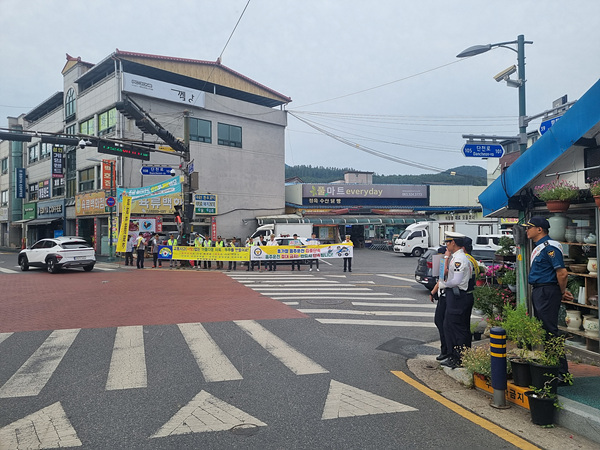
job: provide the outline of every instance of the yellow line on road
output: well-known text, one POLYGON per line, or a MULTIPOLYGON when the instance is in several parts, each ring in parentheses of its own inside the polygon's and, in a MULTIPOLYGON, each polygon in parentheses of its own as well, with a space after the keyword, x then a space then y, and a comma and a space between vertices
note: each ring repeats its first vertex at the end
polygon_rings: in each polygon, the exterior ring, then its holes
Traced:
POLYGON ((411 378, 401 371, 390 371, 396 376, 431 398, 468 420, 474 423, 496 435, 502 439, 521 449, 530 450, 538 449, 540 448, 501 427, 469 411, 444 397, 422 384, 411 378))

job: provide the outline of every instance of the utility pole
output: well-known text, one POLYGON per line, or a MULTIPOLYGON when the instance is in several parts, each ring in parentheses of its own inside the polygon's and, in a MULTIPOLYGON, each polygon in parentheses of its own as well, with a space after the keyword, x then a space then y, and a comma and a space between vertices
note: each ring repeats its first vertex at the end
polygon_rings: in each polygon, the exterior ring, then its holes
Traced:
POLYGON ((183 153, 183 162, 182 167, 184 171, 185 180, 183 188, 183 233, 187 238, 189 244, 190 220, 193 215, 193 206, 191 188, 190 159, 189 124, 190 118, 190 114, 188 110, 184 110, 183 114, 184 120, 183 126, 184 130, 184 144, 186 149, 183 153))

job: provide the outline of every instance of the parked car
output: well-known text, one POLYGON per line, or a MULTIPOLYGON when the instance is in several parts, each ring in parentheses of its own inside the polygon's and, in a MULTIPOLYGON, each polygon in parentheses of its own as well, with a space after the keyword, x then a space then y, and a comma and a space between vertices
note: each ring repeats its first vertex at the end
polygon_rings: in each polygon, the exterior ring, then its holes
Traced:
POLYGON ((433 256, 437 254, 437 249, 428 249, 418 260, 417 266, 415 272, 415 280, 424 286, 431 291, 437 282, 439 278, 432 275, 433 263, 433 256))
POLYGON ((31 246, 21 251, 18 256, 18 263, 22 271, 27 271, 31 267, 42 267, 51 273, 56 273, 65 268, 82 267, 84 271, 88 272, 93 270, 96 261, 94 249, 82 238, 74 236, 64 236, 62 237, 41 239, 31 246))

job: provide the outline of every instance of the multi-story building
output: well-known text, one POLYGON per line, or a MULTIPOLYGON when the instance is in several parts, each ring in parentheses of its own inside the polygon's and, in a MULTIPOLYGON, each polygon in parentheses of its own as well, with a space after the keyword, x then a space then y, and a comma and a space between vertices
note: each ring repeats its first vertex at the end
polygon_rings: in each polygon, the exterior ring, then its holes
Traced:
MULTIPOLYGON (((216 209, 197 208, 191 227, 205 235, 246 236, 256 228, 256 217, 284 212, 284 134, 288 119, 284 107, 291 99, 228 68, 221 63, 117 51, 94 65, 69 56, 62 71, 64 83, 61 90, 18 118, 9 118, 9 128, 32 136, 30 143, 5 139, 0 144, 0 194, 1 246, 18 247, 25 237, 28 242, 57 234, 80 235, 103 245, 96 248, 106 255, 110 212, 106 204, 107 197, 122 192, 110 188, 133 188, 152 185, 172 179, 170 174, 154 175, 156 167, 172 167, 176 175, 189 176, 192 194, 210 196, 216 209), (106 148, 117 142, 135 141, 136 145, 147 145, 151 148, 146 158, 124 156, 123 151, 106 154, 106 148), (87 145, 57 145, 48 133, 82 138, 87 145), (167 145, 165 141, 178 148, 178 142, 190 149, 189 158, 184 158, 167 145), (106 144, 99 154, 99 139, 106 144), (161 129, 163 139, 152 133, 161 129), (36 137, 32 132, 43 133, 45 138, 36 137)), ((167 194, 157 199, 140 198, 133 201, 132 216, 156 231, 174 230, 173 207, 182 202, 182 194, 167 194)))

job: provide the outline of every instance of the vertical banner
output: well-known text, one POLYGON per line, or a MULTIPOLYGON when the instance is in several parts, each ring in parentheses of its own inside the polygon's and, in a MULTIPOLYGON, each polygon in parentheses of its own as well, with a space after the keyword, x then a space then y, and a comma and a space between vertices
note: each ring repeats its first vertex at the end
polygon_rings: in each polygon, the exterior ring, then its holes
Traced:
POLYGON ((126 252, 127 236, 128 236, 129 226, 131 211, 132 198, 129 196, 123 196, 122 201, 122 218, 118 241, 116 251, 119 252, 126 252))
POLYGON ((211 218, 211 238, 213 241, 216 240, 217 236, 217 227, 216 218, 217 217, 213 216, 211 218))
POLYGON ((16 198, 22 199, 26 198, 26 168, 16 168, 16 198))
POLYGON ((63 172, 64 162, 64 151, 62 147, 54 146, 52 150, 52 178, 63 178, 64 176, 63 172))
POLYGON ((110 190, 116 186, 115 166, 116 160, 110 160, 102 159, 102 175, 101 173, 102 180, 102 190, 110 190), (111 177, 112 179, 112 185, 111 182, 111 177))

